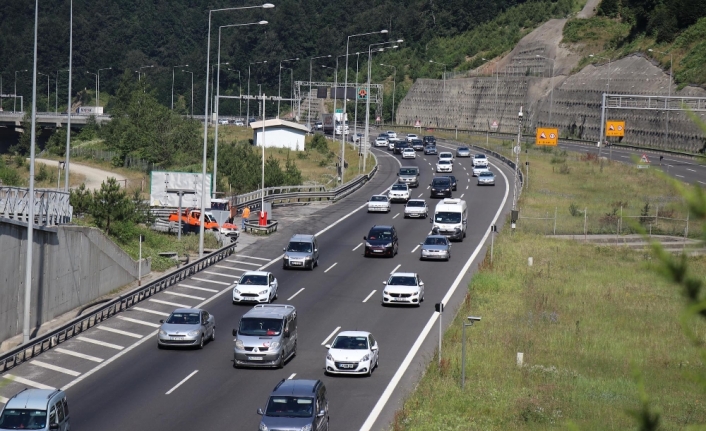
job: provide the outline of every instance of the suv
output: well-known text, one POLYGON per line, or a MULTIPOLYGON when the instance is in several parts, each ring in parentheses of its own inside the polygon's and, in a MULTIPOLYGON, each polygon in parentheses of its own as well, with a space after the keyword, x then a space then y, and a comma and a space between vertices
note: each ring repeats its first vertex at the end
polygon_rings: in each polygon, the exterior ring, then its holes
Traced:
POLYGON ((70 430, 69 417, 69 410, 65 392, 59 389, 24 389, 7 401, 0 417, 0 429, 21 429, 66 431, 70 430))
POLYGON ((262 416, 259 430, 280 430, 278 429, 321 431, 329 429, 329 414, 327 394, 325 384, 319 380, 282 379, 274 388, 269 398, 265 410, 258 408, 257 413, 262 416))
POLYGON ((319 254, 317 241, 315 235, 303 234, 295 234, 290 240, 288 246, 283 249, 284 253, 283 262, 283 269, 294 268, 303 268, 312 270, 318 263, 319 254))
POLYGON ((297 351, 297 313, 294 306, 282 304, 262 304, 256 306, 241 317, 237 330, 233 329, 232 334, 236 337, 235 342, 233 367, 238 368, 242 366, 283 368, 287 360, 295 355, 297 351))
POLYGON ((424 144, 422 140, 418 139, 413 139, 411 142, 411 144, 412 148, 416 151, 422 151, 424 148, 424 144))
POLYGON ((442 177, 435 177, 430 185, 430 197, 435 197, 452 198, 452 186, 451 179, 446 176, 442 177))
POLYGON ((420 172, 418 167, 414 166, 401 166, 397 175, 399 177, 398 181, 401 183, 405 183, 412 187, 419 187, 419 180, 420 172))
POLYGON ((430 144, 436 144, 436 138, 433 136, 429 135, 423 137, 423 141, 425 145, 430 144))
POLYGON ((437 151, 436 144, 427 144, 424 149, 424 154, 427 155, 437 155, 437 151))
POLYGON ((371 228, 368 235, 363 237, 365 241, 365 245, 364 256, 374 256, 376 255, 394 257, 397 253, 399 248, 397 232, 394 226, 388 225, 389 226, 377 225, 371 228))

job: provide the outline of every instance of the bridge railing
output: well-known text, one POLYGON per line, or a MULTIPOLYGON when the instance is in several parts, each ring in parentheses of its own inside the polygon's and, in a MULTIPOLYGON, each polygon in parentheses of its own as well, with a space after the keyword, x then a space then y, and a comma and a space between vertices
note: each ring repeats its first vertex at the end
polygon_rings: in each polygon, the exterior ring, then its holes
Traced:
MULTIPOLYGON (((35 221, 41 225, 53 225, 70 223, 72 218, 73 209, 69 201, 70 194, 62 191, 39 189, 34 189, 34 207, 35 221)), ((9 186, 0 186, 0 216, 5 218, 23 222, 29 222, 28 210, 29 206, 29 189, 9 186)))

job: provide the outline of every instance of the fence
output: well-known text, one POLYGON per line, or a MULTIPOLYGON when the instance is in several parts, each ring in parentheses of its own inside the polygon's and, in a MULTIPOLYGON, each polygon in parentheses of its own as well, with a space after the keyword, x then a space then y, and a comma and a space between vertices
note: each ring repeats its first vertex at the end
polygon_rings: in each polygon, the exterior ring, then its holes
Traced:
POLYGON ((123 159, 118 152, 114 151, 93 149, 77 147, 71 149, 71 157, 78 157, 104 161, 114 162, 119 157, 119 165, 124 167, 133 169, 148 173, 149 172, 154 169, 154 164, 142 159, 131 156, 127 156, 127 158, 123 159))

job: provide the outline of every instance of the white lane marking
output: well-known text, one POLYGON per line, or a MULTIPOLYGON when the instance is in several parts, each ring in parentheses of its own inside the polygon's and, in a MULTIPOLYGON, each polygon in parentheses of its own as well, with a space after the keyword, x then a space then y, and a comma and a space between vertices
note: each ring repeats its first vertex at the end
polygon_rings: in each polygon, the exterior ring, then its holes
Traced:
POLYGON ((667 164, 667 167, 671 167, 670 168, 674 166, 667 164))
POLYGON ((320 344, 322 345, 324 345, 342 328, 339 326, 320 344))
POLYGON ((470 187, 467 185, 466 188, 467 189, 470 187))
POLYGON ((464 170, 467 170, 466 167, 463 167, 464 170))
POLYGON ((368 301, 373 295, 374 294, 376 293, 376 290, 373 290, 362 302, 364 303, 368 301))
POLYGON ((40 367, 58 372, 76 377, 82 374, 76 371, 61 367, 38 360, 34 360, 29 363, 40 367))
POLYGON ((359 248, 364 244, 362 243, 358 244, 354 249, 351 250, 353 251, 357 250, 359 248))
POLYGON ((430 189, 430 186, 427 186, 427 190, 430 189))
POLYGON ((240 261, 233 259, 226 259, 226 262, 237 263, 254 266, 260 266, 260 264, 259 263, 255 263, 240 261))
POLYGON ((688 168, 685 169, 692 172, 697 172, 695 170, 688 168))
POLYGON ((698 181, 700 184, 706 185, 706 182, 698 181))
POLYGON ((325 270, 324 273, 326 273, 330 270, 337 265, 337 262, 335 263, 325 270))
POLYGON ((298 373, 294 373, 290 375, 287 380, 289 380, 293 379, 296 375, 298 373))
POLYGON ((428 162, 429 165, 432 165, 430 164, 432 163, 428 162))
POLYGON ((459 197, 462 199, 463 198, 465 194, 463 194, 459 197))
POLYGON ((675 176, 680 178, 684 178, 684 176, 682 175, 675 174, 675 176))
POLYGON ((249 269, 238 268, 236 267, 231 267, 223 265, 215 265, 213 266, 236 271, 249 271, 249 269))
POLYGON ((154 299, 149 299, 148 302, 153 302, 161 304, 173 306, 179 308, 191 308, 190 306, 182 304, 166 301, 154 299))
POLYGON ((417 196, 419 197, 422 197, 423 193, 421 193, 417 196))
POLYGON ((53 349, 55 350, 53 351, 76 357, 88 360, 94 362, 100 363, 104 361, 104 359, 89 355, 72 351, 58 347, 53 349))
POLYGON ((400 214, 401 213, 397 213, 394 217, 393 215, 393 219, 397 218, 400 214))
POLYGON ((618 156, 624 158, 628 158, 630 157, 623 155, 618 156))
MULTIPOLYGON (((389 383, 366 420, 359 431, 370 431, 378 418, 383 409, 413 360, 422 344, 438 319, 439 313, 434 312, 420 334, 400 366, 389 383)), ((447 292, 446 296, 442 299, 442 303, 447 303, 449 299, 453 294, 483 246, 490 233, 489 227, 484 236, 460 272, 447 292)), ((509 192, 509 183, 507 177, 501 169, 493 164, 504 177, 506 186, 505 193, 503 200, 489 226, 495 225, 506 203, 509 192)))
POLYGON ((391 274, 396 272, 399 267, 400 269, 401 264, 399 264, 389 273, 391 274))
POLYGON ((220 290, 206 288, 195 286, 179 283, 178 286, 203 291, 214 293, 216 293, 220 290))
POLYGON ((123 320, 138 324, 155 328, 159 328, 161 325, 157 323, 149 322, 119 315, 117 317, 122 320, 123 320))
POLYGON ((122 346, 118 345, 101 341, 83 336, 80 336, 76 338, 81 341, 87 342, 105 347, 111 348, 117 350, 122 350, 125 348, 122 346))
POLYGON ((421 245, 417 245, 411 252, 412 253, 414 253, 420 246, 421 245))
POLYGON ((138 338, 138 339, 143 337, 142 335, 126 331, 104 326, 100 325, 102 326, 97 326, 96 328, 101 330, 118 334, 123 335, 134 338, 138 338))
POLYGON ((200 300, 204 300, 205 298, 203 297, 185 294, 174 292, 166 291, 165 293, 176 296, 186 298, 200 300))
POLYGON ((231 285, 231 283, 218 281, 205 279, 193 277, 190 279, 194 280, 207 282, 225 285, 231 285))
POLYGON ((293 299, 295 297, 300 293, 306 289, 304 288, 302 288, 300 289, 290 297, 287 299, 288 301, 293 299))
POLYGON ((27 379, 11 374, 6 374, 1 377, 22 384, 36 388, 41 389, 55 389, 55 388, 27 379))
POLYGON ((133 310, 140 311, 157 315, 162 316, 169 316, 170 314, 171 313, 159 312, 161 311, 152 310, 140 307, 132 307, 131 310, 133 310))
POLYGON ((168 395, 175 391, 178 388, 188 380, 199 371, 197 370, 195 370, 178 383, 168 391, 164 394, 167 395, 168 395))
POLYGON ((235 255, 236 258, 245 258, 259 260, 266 261, 270 261, 270 259, 258 257, 249 256, 245 255, 235 255))
POLYGON ((469 182, 472 180, 469 178, 468 181, 469 182))
POLYGON ((0 403, 4 404, 8 404, 6 403, 10 400, 8 398, 1 396, 0 397, 0 403))
POLYGON ((225 277, 229 277, 231 276, 230 274, 226 274, 213 271, 209 271, 203 270, 205 271, 201 271, 201 272, 214 275, 225 277))

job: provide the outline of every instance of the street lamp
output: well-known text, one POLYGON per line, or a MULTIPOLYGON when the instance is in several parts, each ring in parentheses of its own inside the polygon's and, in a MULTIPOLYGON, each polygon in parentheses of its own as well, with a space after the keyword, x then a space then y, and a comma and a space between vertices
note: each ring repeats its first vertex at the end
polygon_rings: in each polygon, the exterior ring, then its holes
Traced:
POLYGON ((467 316, 468 323, 463 322, 462 335, 462 373, 461 388, 463 389, 465 385, 465 358, 466 352, 465 343, 466 345, 465 328, 468 326, 473 326, 474 322, 478 322, 481 321, 481 317, 467 316))
POLYGON ((552 69, 550 81, 551 90, 550 97, 550 106, 549 121, 549 125, 552 125, 552 121, 553 101, 553 90, 554 86, 553 84, 553 80, 555 65, 555 59, 553 59, 543 56, 537 54, 536 57, 551 61, 552 63, 552 69))
POLYGON ((307 127, 311 133, 312 128, 311 121, 311 97, 312 87, 311 83, 312 79, 312 63, 314 59, 327 58, 333 57, 330 55, 323 55, 325 56, 310 57, 310 72, 309 87, 308 104, 307 123, 307 127))
POLYGON ((112 67, 110 67, 106 68, 98 69, 97 74, 97 83, 96 102, 96 107, 100 106, 99 105, 100 85, 100 71, 105 70, 112 70, 112 67))
MULTIPOLYGON (((199 244, 199 257, 203 257, 204 241, 204 222, 206 194, 205 178, 207 174, 206 170, 207 166, 208 130, 208 122, 204 119, 203 145, 202 178, 200 215, 199 244)), ((258 8, 274 8, 274 5, 270 3, 265 3, 258 6, 249 6, 217 9, 209 10, 208 27, 207 50, 206 78, 205 99, 205 115, 208 111, 209 97, 208 91, 210 64, 210 40, 212 13, 216 12, 238 10, 258 8)))
MULTIPOLYGON (((611 72, 610 65, 612 59, 592 54, 589 55, 590 58, 597 58, 601 59, 608 60, 608 77, 607 92, 609 95, 610 91, 611 72)), ((601 121, 600 130, 600 140, 598 148, 598 155, 600 158, 602 148, 604 144, 605 139, 604 132, 604 125, 601 121)))
POLYGON ((194 95, 194 72, 183 70, 181 70, 181 72, 186 73, 190 73, 191 75, 191 119, 193 119, 193 113, 194 103, 193 99, 194 95))
POLYGON ((278 94, 279 100, 278 98, 277 113, 277 118, 279 118, 280 112, 281 92, 281 79, 282 63, 285 62, 294 61, 298 61, 299 57, 295 58, 293 58, 289 59, 281 60, 279 64, 279 87, 278 94))
POLYGON ((379 64, 384 67, 390 67, 394 69, 393 76, 393 98, 391 114, 391 120, 394 125, 395 120, 394 117, 395 95, 396 87, 396 68, 395 66, 383 64, 379 64))
POLYGON ((70 0, 70 19, 69 68, 68 86, 67 117, 66 139, 65 156, 65 166, 64 173, 65 177, 64 192, 69 192, 70 153, 71 125, 72 96, 71 98, 72 84, 72 67, 73 45, 73 0, 70 0))
POLYGON ((26 70, 23 70, 15 71, 15 75, 14 92, 13 96, 14 96, 13 108, 13 112, 16 112, 16 108, 17 90, 16 86, 17 82, 17 73, 23 72, 27 72, 28 70, 24 69, 26 70))
POLYGON ((174 92, 175 72, 175 68, 188 67, 190 65, 186 64, 185 65, 181 65, 175 66, 172 67, 173 71, 172 79, 171 94, 171 109, 173 112, 174 96, 174 92))
POLYGON ((141 80, 141 74, 146 74, 146 72, 141 72, 142 69, 147 68, 153 68, 154 66, 155 65, 152 65, 148 66, 143 66, 137 69, 139 70, 135 72, 138 73, 138 80, 141 80))
POLYGON ((251 71, 250 66, 253 65, 259 64, 263 64, 267 63, 267 59, 263 61, 251 62, 248 66, 248 86, 247 84, 248 100, 246 106, 246 114, 247 118, 245 123, 249 126, 249 120, 250 116, 249 113, 250 81, 251 71))
MULTIPOLYGON (((665 102, 666 121, 665 138, 665 144, 667 143, 669 131, 669 121, 668 98, 665 102)), ((670 69, 668 87, 668 96, 671 97, 671 85, 673 74, 672 65, 673 67, 673 55, 670 51, 669 55, 670 57, 670 69)), ((665 55, 668 53, 660 51, 655 51, 661 54, 665 55)), ((652 49, 648 49, 649 52, 656 52, 652 49)))
POLYGON ((49 111, 49 107, 50 89, 50 79, 49 81, 50 76, 49 74, 45 74, 40 72, 37 72, 38 75, 42 75, 47 77, 47 112, 49 111))

